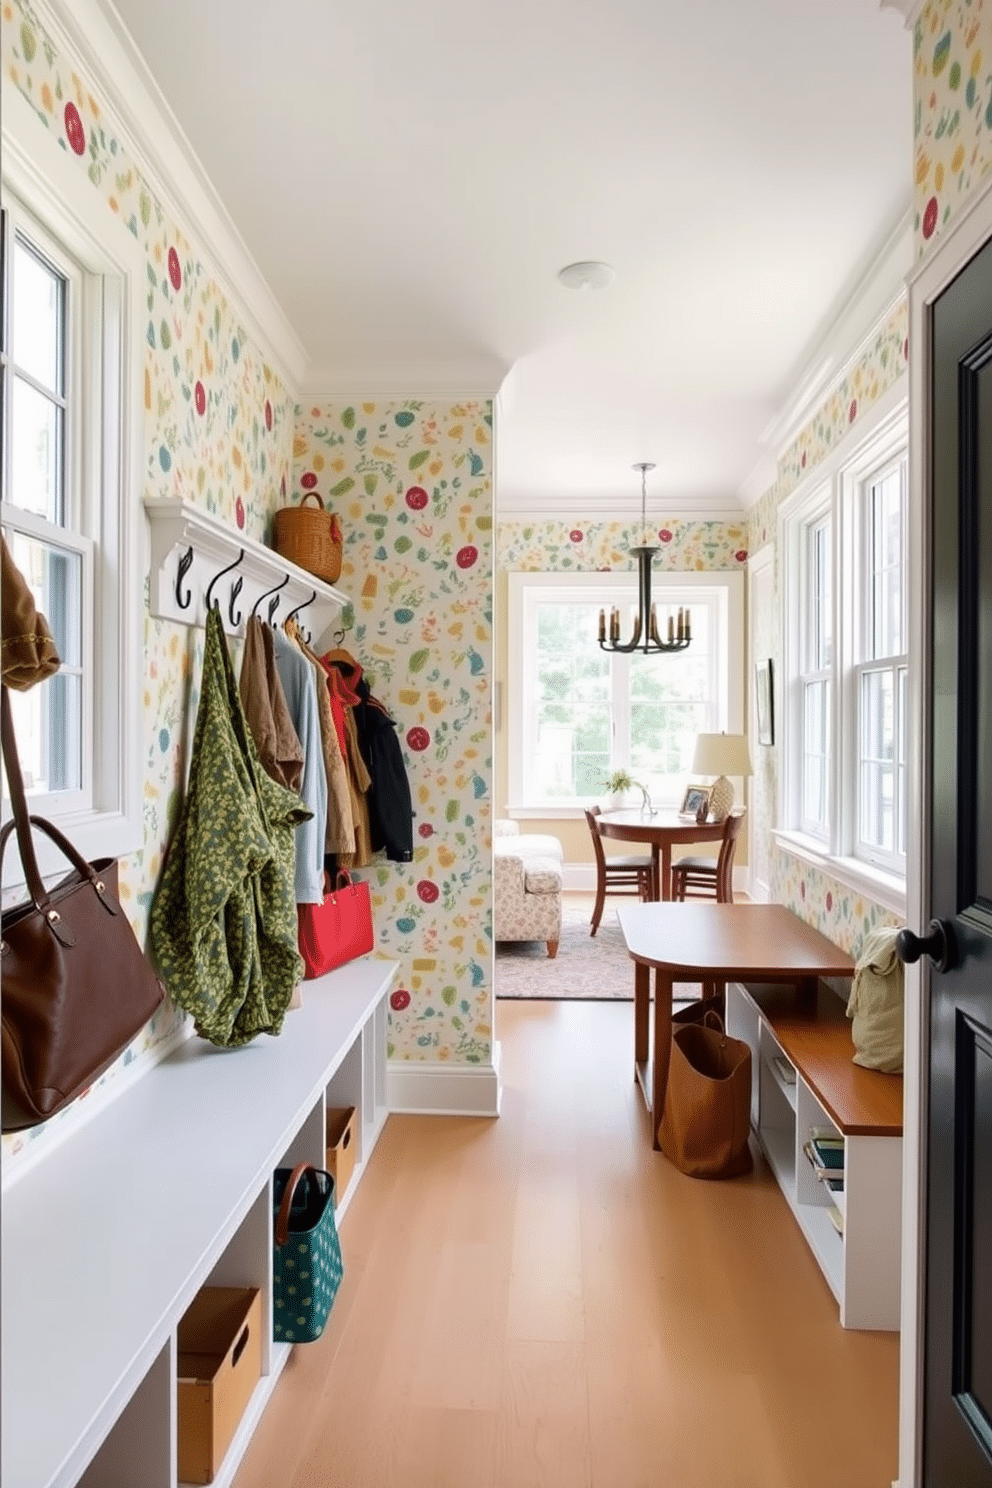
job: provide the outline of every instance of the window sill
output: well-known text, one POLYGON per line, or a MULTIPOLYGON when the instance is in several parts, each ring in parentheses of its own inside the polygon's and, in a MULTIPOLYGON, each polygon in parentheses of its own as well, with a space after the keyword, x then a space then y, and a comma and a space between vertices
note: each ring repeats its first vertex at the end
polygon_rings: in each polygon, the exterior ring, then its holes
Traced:
POLYGON ((845 886, 867 897, 893 911, 904 915, 906 911, 906 887, 904 879, 878 869, 850 856, 831 855, 815 840, 798 833, 778 830, 772 834, 776 843, 783 851, 829 875, 845 886))
MULTIPOLYGON (((624 807, 608 808, 605 804, 605 797, 593 798, 574 805, 557 804, 539 805, 508 805, 505 810, 505 814, 508 819, 530 820, 583 820, 585 811, 598 804, 601 810, 612 809, 639 810, 641 803, 640 798, 635 799, 631 796, 624 807)), ((680 803, 672 801, 655 801, 652 797, 652 805, 655 809, 676 812, 680 803)))

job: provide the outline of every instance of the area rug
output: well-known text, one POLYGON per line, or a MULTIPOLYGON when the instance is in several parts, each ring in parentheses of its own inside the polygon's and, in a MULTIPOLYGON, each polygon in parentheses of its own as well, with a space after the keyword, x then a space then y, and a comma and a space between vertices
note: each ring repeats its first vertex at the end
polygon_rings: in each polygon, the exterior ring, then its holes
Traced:
MULTIPOLYGON (((608 901, 595 938, 589 935, 593 902, 592 896, 566 896, 563 901, 563 924, 557 957, 549 959, 545 942, 497 942, 495 950, 495 997, 540 1000, 633 1000, 634 965, 627 952, 614 905, 608 901)), ((676 984, 675 998, 699 996, 698 984, 676 984)))

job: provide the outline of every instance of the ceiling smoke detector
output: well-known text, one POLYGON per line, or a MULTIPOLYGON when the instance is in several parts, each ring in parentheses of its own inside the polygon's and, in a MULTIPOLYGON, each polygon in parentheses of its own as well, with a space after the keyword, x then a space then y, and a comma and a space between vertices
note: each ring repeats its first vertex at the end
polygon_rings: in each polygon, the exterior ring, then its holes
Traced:
POLYGON ((567 265, 558 271, 558 279, 567 288, 584 290, 601 289, 610 284, 615 277, 615 271, 606 263, 595 261, 582 261, 567 265))

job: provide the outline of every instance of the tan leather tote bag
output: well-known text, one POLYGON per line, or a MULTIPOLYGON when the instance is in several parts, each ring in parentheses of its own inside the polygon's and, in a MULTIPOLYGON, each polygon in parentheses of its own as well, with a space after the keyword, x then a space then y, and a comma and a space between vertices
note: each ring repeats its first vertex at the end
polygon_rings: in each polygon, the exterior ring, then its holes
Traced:
POLYGON ((749 1173, 754 1166, 749 1146, 751 1089, 751 1050, 744 1041, 727 1036, 718 1012, 707 1009, 701 1021, 673 1025, 671 1058, 664 1111, 658 1134, 663 1153, 686 1175, 714 1180, 749 1173))

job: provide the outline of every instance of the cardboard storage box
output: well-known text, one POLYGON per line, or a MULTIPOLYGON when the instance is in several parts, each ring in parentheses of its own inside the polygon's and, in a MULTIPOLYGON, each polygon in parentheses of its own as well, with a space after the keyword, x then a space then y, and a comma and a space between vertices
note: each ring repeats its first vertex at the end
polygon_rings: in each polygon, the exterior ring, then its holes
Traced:
POLYGON ((354 1169, 356 1141, 356 1108, 328 1109, 326 1117, 326 1169, 335 1179, 335 1206, 339 1203, 348 1186, 354 1169))
POLYGON ((202 1287, 180 1323, 177 1330, 178 1476, 181 1482, 203 1484, 213 1482, 261 1374, 261 1296, 257 1288, 202 1287))

